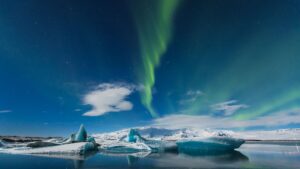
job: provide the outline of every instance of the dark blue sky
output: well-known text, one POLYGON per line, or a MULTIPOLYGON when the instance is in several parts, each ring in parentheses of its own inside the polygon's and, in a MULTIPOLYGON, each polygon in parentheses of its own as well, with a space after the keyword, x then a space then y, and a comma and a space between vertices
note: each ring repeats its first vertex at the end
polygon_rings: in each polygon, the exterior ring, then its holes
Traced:
POLYGON ((204 118, 209 120, 203 127, 240 129, 268 129, 294 127, 300 127, 300 72, 299 68, 300 58, 300 1, 296 0, 212 0, 208 1, 196 0, 181 1, 177 0, 142 0, 112 0, 108 1, 58 0, 45 1, 31 0, 2 0, 0 6, 0 134, 45 135, 65 135, 73 131, 82 123, 92 132, 109 131, 133 126, 154 124, 161 125, 161 120, 168 120, 168 118, 197 117, 200 124, 204 118), (223 119, 228 123, 220 124, 223 119), (263 121, 270 121, 266 125, 263 121))

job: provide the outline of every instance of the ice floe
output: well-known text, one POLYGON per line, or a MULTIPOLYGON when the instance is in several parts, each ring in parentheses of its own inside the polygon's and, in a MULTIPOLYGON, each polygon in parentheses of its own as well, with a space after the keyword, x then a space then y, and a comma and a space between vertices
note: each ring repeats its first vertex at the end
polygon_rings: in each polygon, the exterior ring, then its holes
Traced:
POLYGON ((230 132, 224 131, 185 129, 170 129, 146 127, 131 129, 127 129, 109 133, 95 134, 89 137, 83 125, 81 125, 77 133, 72 134, 68 139, 52 139, 19 144, 6 144, 0 141, 0 152, 19 154, 52 154, 50 155, 76 154, 83 155, 93 151, 100 151, 109 154, 138 154, 140 153, 145 154, 170 151, 190 151, 205 152, 228 151, 232 151, 244 143, 244 140, 231 137, 230 132))
POLYGON ((52 139, 44 141, 38 141, 26 143, 18 144, 7 144, 1 148, 0 147, 0 152, 4 153, 19 154, 76 154, 83 155, 92 151, 97 151, 99 146, 95 141, 93 138, 89 138, 86 131, 83 126, 84 125, 81 125, 79 130, 76 134, 72 134, 70 138, 66 140, 52 139))

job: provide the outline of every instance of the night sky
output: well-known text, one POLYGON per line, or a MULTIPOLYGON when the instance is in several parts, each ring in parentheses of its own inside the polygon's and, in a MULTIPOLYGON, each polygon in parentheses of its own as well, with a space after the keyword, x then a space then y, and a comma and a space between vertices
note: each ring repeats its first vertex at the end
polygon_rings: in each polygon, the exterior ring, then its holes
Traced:
POLYGON ((91 133, 109 131, 131 127, 153 125, 162 126, 193 127, 242 130, 293 128, 300 128, 300 0, 136 0, 0 0, 0 134, 35 135, 66 135, 76 130, 82 122, 91 133))

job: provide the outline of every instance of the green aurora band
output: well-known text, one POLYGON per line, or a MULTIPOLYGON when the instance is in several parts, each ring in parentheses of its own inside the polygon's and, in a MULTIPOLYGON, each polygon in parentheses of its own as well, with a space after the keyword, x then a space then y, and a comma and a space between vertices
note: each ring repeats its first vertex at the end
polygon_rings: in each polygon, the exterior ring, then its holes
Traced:
MULTIPOLYGON (((278 41, 264 40, 263 38, 270 35, 263 31, 245 41, 245 45, 239 46, 236 53, 233 53, 231 61, 219 71, 202 86, 201 83, 199 73, 196 73, 192 80, 186 80, 192 82, 189 86, 195 87, 201 86, 201 90, 206 94, 201 97, 198 97, 195 101, 188 104, 181 108, 183 114, 197 115, 201 114, 204 115, 208 113, 213 114, 209 106, 218 103, 231 100, 237 100, 250 106, 248 108, 237 111, 234 115, 230 116, 233 120, 243 120, 254 119, 266 115, 299 108, 300 94, 300 84, 297 64, 300 60, 299 56, 300 52, 297 42, 300 38, 299 34, 295 31, 290 31, 288 35, 278 41), (253 60, 253 56, 260 56, 253 60)), ((197 49, 194 49, 196 54, 202 52, 197 49)), ((206 66, 199 63, 199 68, 206 66)))
POLYGON ((155 82, 155 69, 159 66, 161 58, 164 54, 171 39, 172 31, 172 23, 174 14, 179 4, 179 0, 145 0, 141 1, 134 1, 134 14, 136 21, 137 28, 139 37, 141 57, 142 57, 142 71, 139 71, 138 77, 139 81, 143 86, 143 91, 140 92, 142 104, 147 108, 153 118, 158 116, 152 105, 152 99, 153 89, 155 82))

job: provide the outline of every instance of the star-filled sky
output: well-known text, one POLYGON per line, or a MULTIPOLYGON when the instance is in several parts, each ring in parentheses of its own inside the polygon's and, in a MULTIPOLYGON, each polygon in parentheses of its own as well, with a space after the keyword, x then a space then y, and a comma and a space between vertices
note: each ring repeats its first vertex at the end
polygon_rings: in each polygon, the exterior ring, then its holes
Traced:
POLYGON ((218 129, 249 130, 292 128, 300 128, 300 1, 296 0, 133 0, 21 0, 1 0, 0 5, 0 134, 33 135, 66 135, 77 129, 82 122, 90 132, 102 132, 137 126, 182 127, 214 128, 218 129))

